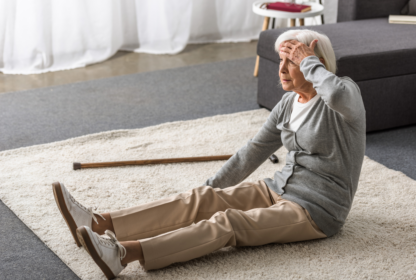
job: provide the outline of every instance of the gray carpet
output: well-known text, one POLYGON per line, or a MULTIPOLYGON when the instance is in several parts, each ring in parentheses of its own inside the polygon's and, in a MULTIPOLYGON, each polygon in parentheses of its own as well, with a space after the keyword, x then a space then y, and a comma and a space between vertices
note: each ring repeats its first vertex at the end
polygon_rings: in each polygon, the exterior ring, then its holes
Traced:
POLYGON ((368 133, 367 138, 366 155, 372 159, 382 164, 391 169, 400 171, 416 181, 416 125, 409 126, 376 132, 368 133))
POLYGON ((39 238, 16 217, 14 213, 0 201, 0 279, 79 279, 39 238))
POLYGON ((61 140, 106 130, 138 128, 154 125, 170 121, 186 120, 226 113, 232 113, 260 108, 256 102, 256 80, 249 69, 253 68, 256 58, 249 58, 224 62, 123 76, 20 92, 0 95, 0 104, 1 120, 3 124, 0 128, 0 150, 4 150, 61 140))
MULTIPOLYGON (((117 129, 139 128, 171 121, 184 120, 255 109, 259 108, 256 102, 257 79, 252 76, 252 71, 255 61, 255 57, 245 59, 130 75, 20 92, 0 94, 0 151, 62 140, 87 134, 117 129)), ((2 279, 72 279, 78 278, 4 205, 0 202, 0 270, 2 279)), ((411 178, 416 179, 416 125, 401 128, 367 134, 367 156, 393 169, 401 171, 411 178)))

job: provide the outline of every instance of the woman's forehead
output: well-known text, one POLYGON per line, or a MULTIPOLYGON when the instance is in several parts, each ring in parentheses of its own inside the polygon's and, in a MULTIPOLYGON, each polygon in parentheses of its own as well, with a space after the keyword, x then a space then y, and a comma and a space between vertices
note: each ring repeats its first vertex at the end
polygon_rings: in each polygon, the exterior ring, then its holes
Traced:
POLYGON ((284 59, 285 58, 290 61, 293 62, 293 61, 286 56, 280 56, 279 54, 280 59, 284 59))

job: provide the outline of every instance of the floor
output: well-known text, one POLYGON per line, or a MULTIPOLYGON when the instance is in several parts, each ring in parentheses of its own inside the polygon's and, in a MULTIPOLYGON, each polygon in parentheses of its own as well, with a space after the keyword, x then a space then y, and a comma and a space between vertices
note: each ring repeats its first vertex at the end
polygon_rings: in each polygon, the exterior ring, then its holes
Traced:
MULTIPOLYGON (((110 59, 104 62, 83 68, 36 75, 6 75, 0 74, 0 94, 9 93, 17 95, 26 90, 73 83, 135 73, 140 73, 186 66, 251 57, 255 56, 257 42, 232 44, 231 43, 190 45, 181 53, 177 55, 152 55, 123 52, 119 52, 110 59)), ((0 270, 2 279, 31 279, 35 278, 48 279, 79 279, 76 275, 27 228, 4 204, 0 202, 0 270)), ((416 125, 372 133, 367 134, 367 146, 366 155, 390 168, 397 170, 416 180, 416 125)))
POLYGON ((186 66, 251 57, 256 55, 257 41, 245 43, 196 44, 189 45, 181 53, 174 55, 157 55, 120 51, 108 60, 101 63, 94 64, 83 68, 32 75, 5 75, 0 73, 0 93, 12 92, 73 83, 97 79, 137 73, 140 73, 186 66))

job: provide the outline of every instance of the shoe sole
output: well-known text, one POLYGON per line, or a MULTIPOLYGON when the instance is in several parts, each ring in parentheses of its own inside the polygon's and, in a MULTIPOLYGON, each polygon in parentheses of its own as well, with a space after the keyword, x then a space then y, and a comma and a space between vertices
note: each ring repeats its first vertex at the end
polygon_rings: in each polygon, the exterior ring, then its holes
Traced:
POLYGON ((78 238, 82 244, 84 248, 92 258, 94 261, 100 268, 105 275, 109 280, 112 279, 116 277, 111 270, 106 264, 99 256, 92 242, 87 230, 83 227, 79 227, 76 231, 78 238))
POLYGON ((74 239, 78 247, 82 246, 80 242, 77 237, 76 231, 77 227, 75 222, 66 205, 62 190, 62 188, 59 182, 52 183, 54 195, 56 203, 74 239))

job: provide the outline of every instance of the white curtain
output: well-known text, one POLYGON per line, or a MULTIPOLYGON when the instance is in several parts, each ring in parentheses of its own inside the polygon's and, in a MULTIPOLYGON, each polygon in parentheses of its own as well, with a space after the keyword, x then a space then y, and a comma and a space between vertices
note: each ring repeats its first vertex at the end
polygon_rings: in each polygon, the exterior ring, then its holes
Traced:
MULTIPOLYGON (((106 60, 120 50, 158 54, 175 54, 183 50, 188 43, 222 42, 239 42, 257 39, 261 30, 263 18, 252 11, 253 0, 96 0, 0 0, 0 71, 6 74, 31 74, 77 68, 106 60)), ((276 20, 276 27, 288 27, 288 20, 276 20)))

